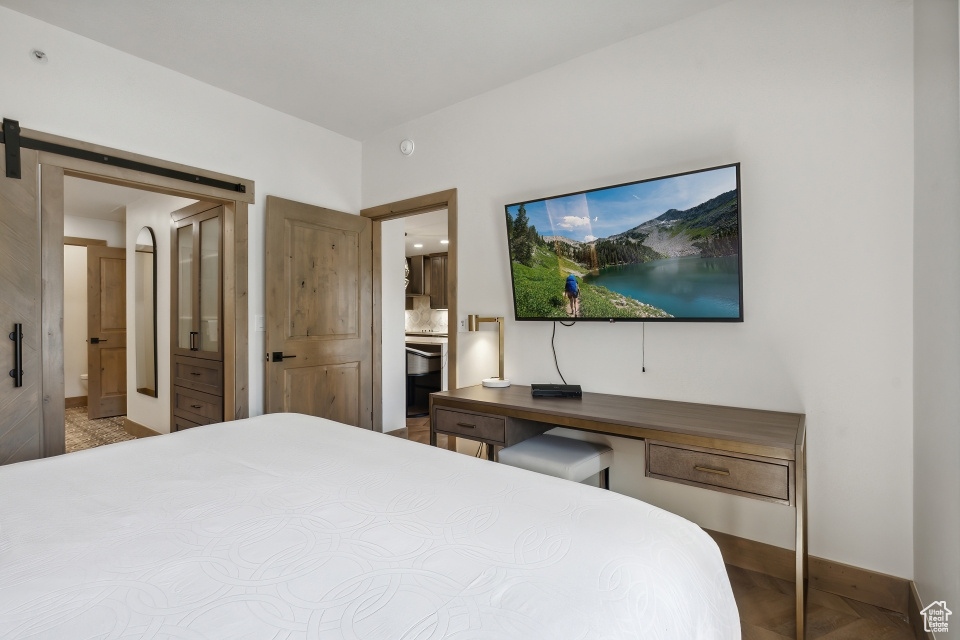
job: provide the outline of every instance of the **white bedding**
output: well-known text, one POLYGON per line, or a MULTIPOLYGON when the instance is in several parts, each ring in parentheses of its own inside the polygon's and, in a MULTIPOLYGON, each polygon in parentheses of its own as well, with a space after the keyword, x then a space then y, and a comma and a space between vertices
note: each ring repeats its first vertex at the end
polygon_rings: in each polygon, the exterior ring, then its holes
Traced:
POLYGON ((374 639, 497 638, 592 639, 623 638, 696 640, 740 638, 738 613, 719 551, 710 537, 688 520, 622 495, 306 416, 275 414, 0 468, 0 638, 367 638, 374 639))

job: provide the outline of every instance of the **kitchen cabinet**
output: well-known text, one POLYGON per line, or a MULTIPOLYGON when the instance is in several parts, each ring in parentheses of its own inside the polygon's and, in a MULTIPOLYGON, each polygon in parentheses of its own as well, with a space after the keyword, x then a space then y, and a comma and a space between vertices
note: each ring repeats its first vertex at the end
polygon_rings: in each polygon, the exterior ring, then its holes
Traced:
POLYGON ((432 254, 429 256, 430 270, 430 286, 428 292, 430 296, 430 307, 433 309, 448 309, 447 282, 447 276, 448 254, 443 252, 442 254, 432 254))
POLYGON ((414 256, 408 257, 407 261, 410 271, 408 279, 409 281, 406 290, 407 295, 425 295, 425 279, 424 281, 425 262, 429 257, 422 255, 414 256))
POLYGON ((419 296, 429 296, 431 309, 448 309, 447 287, 448 253, 435 254, 414 256, 407 258, 410 269, 409 281, 406 290, 406 309, 411 311, 414 307, 413 299, 419 296))

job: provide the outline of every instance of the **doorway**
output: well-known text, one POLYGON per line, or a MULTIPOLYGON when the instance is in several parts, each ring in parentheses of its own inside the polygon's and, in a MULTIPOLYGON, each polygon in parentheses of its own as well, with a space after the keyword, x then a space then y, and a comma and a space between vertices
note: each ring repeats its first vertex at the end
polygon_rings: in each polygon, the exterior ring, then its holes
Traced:
MULTIPOLYGON (((390 433, 406 432, 408 402, 414 409, 426 409, 428 389, 421 389, 432 376, 431 385, 446 389, 457 389, 457 190, 453 189, 361 210, 361 215, 370 218, 373 224, 374 367, 375 429, 390 433), (407 349, 407 328, 411 329, 411 349, 421 352, 412 354, 407 349), (403 303, 404 317, 402 323, 396 307, 403 303), (401 269, 409 269, 406 286, 401 269), (415 374, 408 378, 407 370, 415 374)), ((429 434, 428 416, 420 416, 412 427, 429 434)), ((455 447, 455 438, 449 438, 448 447, 455 447)))
POLYGON ((168 230, 171 212, 196 201, 66 175, 63 199, 63 308, 64 444, 67 453, 168 431, 170 395, 168 366, 170 347, 168 324, 159 321, 159 309, 167 308, 170 295, 168 230))
POLYGON ((247 416, 248 355, 247 332, 247 206, 254 201, 255 185, 249 180, 19 127, 17 122, 4 120, 5 143, 0 166, 0 196, 5 204, 0 209, 0 269, 8 277, 0 280, 0 292, 6 303, 0 306, 0 324, 13 330, 10 337, 15 364, 10 385, 0 385, 0 464, 56 455, 65 451, 64 308, 64 179, 71 176, 157 193, 216 202, 224 206, 223 242, 224 421, 247 416))
POLYGON ((408 432, 421 426, 429 413, 429 393, 448 389, 448 300, 446 282, 449 265, 448 248, 447 210, 443 210, 384 221, 381 226, 383 335, 382 350, 384 431, 390 431, 405 425, 399 418, 405 418, 408 432))

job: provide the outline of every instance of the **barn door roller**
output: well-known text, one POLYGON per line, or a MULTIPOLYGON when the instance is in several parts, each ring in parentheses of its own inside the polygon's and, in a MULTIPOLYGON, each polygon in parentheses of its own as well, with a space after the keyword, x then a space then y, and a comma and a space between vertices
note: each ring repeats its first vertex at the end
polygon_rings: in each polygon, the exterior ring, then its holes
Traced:
POLYGON ((128 159, 105 155, 96 152, 30 138, 22 137, 18 121, 4 118, 2 129, 0 129, 0 143, 5 144, 6 177, 17 179, 21 178, 20 148, 31 149, 133 170, 234 192, 246 193, 246 186, 241 183, 233 183, 217 179, 128 159))

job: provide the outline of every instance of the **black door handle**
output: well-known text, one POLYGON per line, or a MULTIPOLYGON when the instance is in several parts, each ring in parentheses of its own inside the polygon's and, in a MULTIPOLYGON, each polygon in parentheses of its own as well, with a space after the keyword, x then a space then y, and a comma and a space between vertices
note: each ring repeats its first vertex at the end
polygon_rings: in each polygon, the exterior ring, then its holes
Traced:
POLYGON ((199 350, 198 346, 196 346, 195 337, 199 337, 199 332, 190 332, 190 350, 195 351, 199 350))
POLYGON ((9 338, 14 341, 15 347, 15 357, 14 368, 8 374, 14 378, 14 387, 23 387, 22 352, 22 340, 23 336, 21 323, 15 323, 14 327, 14 331, 9 334, 9 338))
POLYGON ((274 362, 281 362, 285 359, 292 358, 296 358, 296 355, 283 355, 283 352, 272 352, 272 356, 271 361, 274 362))
POLYGON ((96 337, 92 337, 88 340, 90 344, 97 344, 108 341, 108 339, 103 339, 96 337))

